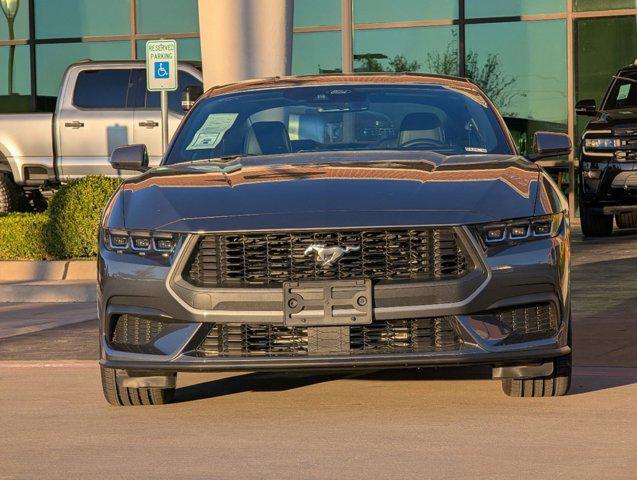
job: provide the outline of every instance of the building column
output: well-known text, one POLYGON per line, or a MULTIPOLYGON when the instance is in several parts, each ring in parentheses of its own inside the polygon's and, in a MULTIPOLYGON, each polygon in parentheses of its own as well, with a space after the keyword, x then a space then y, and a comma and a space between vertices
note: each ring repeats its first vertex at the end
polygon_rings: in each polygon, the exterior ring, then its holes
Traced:
POLYGON ((204 88, 248 79, 287 75, 291 74, 293 22, 293 0, 198 0, 201 49, 203 66, 204 88))

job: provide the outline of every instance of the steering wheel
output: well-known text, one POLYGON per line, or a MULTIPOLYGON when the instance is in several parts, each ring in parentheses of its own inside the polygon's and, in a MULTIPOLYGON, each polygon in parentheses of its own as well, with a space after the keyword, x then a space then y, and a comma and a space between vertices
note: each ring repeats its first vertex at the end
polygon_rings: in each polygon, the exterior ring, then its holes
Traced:
POLYGON ((416 146, 429 147, 444 147, 445 145, 444 143, 438 140, 432 139, 420 138, 416 138, 401 144, 399 148, 407 148, 416 146))

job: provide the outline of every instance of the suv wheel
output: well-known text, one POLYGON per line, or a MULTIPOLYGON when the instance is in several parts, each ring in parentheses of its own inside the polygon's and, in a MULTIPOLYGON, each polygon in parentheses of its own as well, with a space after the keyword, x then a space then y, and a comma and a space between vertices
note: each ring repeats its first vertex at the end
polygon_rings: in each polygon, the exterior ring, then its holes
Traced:
POLYGON ((621 213, 616 216, 616 220, 618 228, 622 229, 627 228, 637 228, 637 212, 627 212, 625 213, 621 213))
POLYGON ((116 369, 101 367, 101 377, 104 395, 109 404, 116 406, 158 405, 170 403, 174 396, 175 388, 131 388, 119 387, 117 380, 117 374, 116 369))
POLYGON ((596 214, 591 213, 588 208, 582 205, 580 210, 581 212, 581 226, 583 235, 589 237, 611 236, 613 227, 613 216, 596 214))
POLYGON ((525 379, 506 379, 502 380, 502 388, 505 394, 511 397, 553 397, 566 395, 570 387, 572 374, 571 359, 571 354, 554 360, 554 371, 550 376, 525 379))
POLYGON ((21 197, 19 189, 13 182, 9 174, 0 173, 0 213, 6 213, 19 210, 21 197))

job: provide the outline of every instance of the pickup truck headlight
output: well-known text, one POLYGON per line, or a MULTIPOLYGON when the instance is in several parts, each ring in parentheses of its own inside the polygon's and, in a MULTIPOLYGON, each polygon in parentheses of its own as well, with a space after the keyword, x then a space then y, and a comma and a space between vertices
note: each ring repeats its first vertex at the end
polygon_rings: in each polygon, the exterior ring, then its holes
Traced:
POLYGON ((586 138, 584 141, 584 145, 587 150, 614 150, 621 147, 621 140, 618 138, 586 138))
POLYGON ((168 256, 174 252, 177 246, 179 239, 177 235, 171 233, 144 231, 130 231, 115 229, 103 229, 103 235, 102 235, 104 246, 109 250, 124 253, 134 253, 142 255, 161 255, 168 256))
POLYGON ((558 213, 549 215, 518 219, 494 223, 477 225, 476 228, 483 242, 488 245, 532 240, 542 238, 552 238, 558 235, 564 219, 564 213, 558 213))

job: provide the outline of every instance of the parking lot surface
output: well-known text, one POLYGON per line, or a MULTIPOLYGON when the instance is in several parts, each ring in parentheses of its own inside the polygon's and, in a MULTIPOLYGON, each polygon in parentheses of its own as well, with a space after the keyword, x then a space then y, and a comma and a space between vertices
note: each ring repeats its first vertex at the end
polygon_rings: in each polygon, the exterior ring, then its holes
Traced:
POLYGON ((637 477, 637 285, 637 232, 629 230, 605 239, 586 241, 576 234, 573 242, 574 382, 570 396, 559 398, 513 399, 503 395, 499 382, 488 380, 488 372, 480 369, 402 370, 324 374, 180 374, 176 402, 169 406, 118 409, 107 405, 102 397, 97 362, 97 320, 81 318, 92 306, 83 304, 68 305, 46 319, 46 306, 0 304, 0 401, 3 423, 0 439, 0 478, 275 478, 592 478, 632 479, 637 477))

